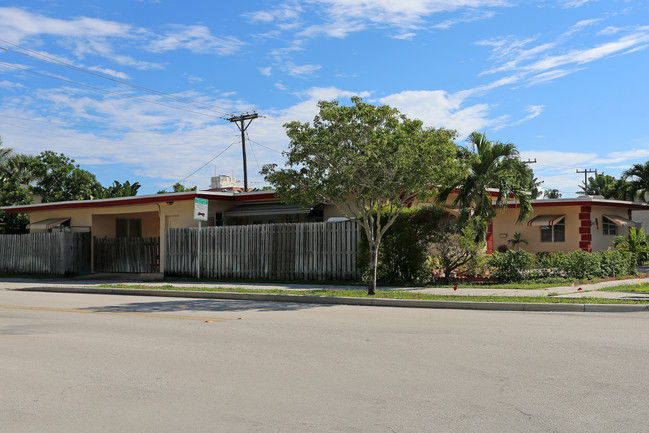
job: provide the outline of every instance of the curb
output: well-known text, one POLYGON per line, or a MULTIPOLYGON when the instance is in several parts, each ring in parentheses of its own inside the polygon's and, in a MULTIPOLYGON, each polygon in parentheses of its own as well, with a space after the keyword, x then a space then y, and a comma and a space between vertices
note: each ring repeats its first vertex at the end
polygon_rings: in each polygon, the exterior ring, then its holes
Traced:
POLYGON ((96 294, 138 296, 169 297, 236 300, 304 303, 338 305, 371 306, 414 308, 449 309, 511 311, 544 312, 630 312, 649 311, 649 305, 643 304, 561 304, 539 303, 514 303, 418 300, 339 297, 329 297, 302 295, 262 294, 248 293, 159 290, 112 288, 54 287, 31 287, 14 290, 23 291, 65 293, 96 294))

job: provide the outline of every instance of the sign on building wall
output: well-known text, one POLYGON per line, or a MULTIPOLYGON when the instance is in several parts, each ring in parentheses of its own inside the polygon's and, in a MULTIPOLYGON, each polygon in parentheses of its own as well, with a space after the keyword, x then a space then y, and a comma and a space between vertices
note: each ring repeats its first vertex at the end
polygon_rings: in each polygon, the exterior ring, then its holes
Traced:
POLYGON ((200 221, 207 221, 208 205, 208 199, 195 198, 194 213, 194 219, 200 221))

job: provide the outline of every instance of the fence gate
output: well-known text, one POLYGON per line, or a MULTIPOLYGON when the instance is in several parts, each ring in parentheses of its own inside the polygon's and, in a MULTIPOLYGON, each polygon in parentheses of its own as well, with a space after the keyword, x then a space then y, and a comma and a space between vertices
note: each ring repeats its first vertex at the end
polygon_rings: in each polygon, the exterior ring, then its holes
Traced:
POLYGON ((94 255, 94 272, 137 273, 156 273, 160 272, 160 237, 138 238, 99 238, 95 237, 93 241, 94 255))

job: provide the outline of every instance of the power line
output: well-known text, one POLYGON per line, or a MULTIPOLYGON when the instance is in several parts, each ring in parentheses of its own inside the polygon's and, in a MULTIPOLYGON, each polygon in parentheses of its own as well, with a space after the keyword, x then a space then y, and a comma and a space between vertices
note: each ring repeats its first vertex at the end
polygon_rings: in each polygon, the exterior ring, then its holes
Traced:
MULTIPOLYGON (((228 146, 218 154, 208 161, 203 165, 187 176, 179 181, 178 183, 181 183, 205 167, 213 161, 224 153, 238 141, 237 139, 236 141, 234 141, 228 146)), ((173 184, 172 186, 165 189, 173 189, 173 184)))
POLYGON ((171 135, 193 137, 216 137, 215 135, 193 134, 188 134, 168 132, 155 132, 147 131, 127 130, 111 128, 92 126, 73 124, 69 123, 46 121, 47 120, 33 119, 6 115, 0 113, 0 117, 41 123, 45 123, 59 126, 89 129, 95 129, 114 132, 154 135, 171 135))
POLYGON ((220 119, 227 120, 225 117, 196 111, 163 103, 126 94, 105 89, 68 79, 44 73, 38 72, 33 70, 2 62, 0 62, 1 65, 38 75, 58 80, 100 91, 145 102, 151 103, 157 105, 201 115, 220 119))
POLYGON ((252 140, 248 135, 248 140, 251 142, 256 144, 268 150, 272 151, 281 155, 283 155, 283 152, 277 150, 264 145, 254 140, 252 140))
MULTIPOLYGON (((90 139, 93 142, 99 142, 123 146, 174 146, 197 145, 202 145, 211 143, 211 141, 188 142, 182 143, 125 143, 114 140, 109 140, 96 138, 94 135, 90 138, 56 133, 51 132, 47 132, 47 136, 53 136, 66 138, 72 140, 88 142, 90 139)), ((18 128, 33 131, 33 128, 19 125, 2 120, 0 120, 1 124, 9 125, 18 128)))
POLYGON ((149 93, 154 94, 178 101, 187 104, 195 106, 198 104, 203 107, 197 107, 209 110, 208 106, 220 110, 220 114, 225 114, 233 112, 227 108, 218 106, 200 101, 197 101, 171 94, 142 86, 137 85, 102 74, 78 67, 55 58, 1 39, 0 42, 7 44, 27 52, 18 51, 5 47, 0 47, 0 49, 18 54, 37 60, 56 65, 112 81, 124 85, 149 93), (27 54, 32 53, 33 55, 27 54))
MULTIPOLYGON (((261 167, 260 167, 258 162, 256 158, 256 155, 254 151, 254 146, 249 146, 250 149, 256 164, 259 171, 261 171, 261 167)), ((246 135, 248 139, 249 142, 250 140, 250 138, 246 132, 246 135)))

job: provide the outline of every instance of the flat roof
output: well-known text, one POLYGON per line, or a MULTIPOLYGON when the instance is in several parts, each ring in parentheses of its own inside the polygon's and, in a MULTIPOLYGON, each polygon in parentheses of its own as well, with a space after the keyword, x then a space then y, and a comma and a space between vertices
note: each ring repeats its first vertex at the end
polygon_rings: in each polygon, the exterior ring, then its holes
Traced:
POLYGON ((193 200, 196 198, 202 198, 210 200, 218 200, 238 202, 252 202, 262 200, 278 200, 274 191, 236 192, 229 191, 225 192, 207 191, 192 191, 190 192, 183 192, 159 194, 103 199, 81 200, 67 201, 22 205, 0 207, 0 209, 8 213, 13 213, 32 212, 44 210, 104 207, 124 206, 175 201, 182 201, 193 200))

